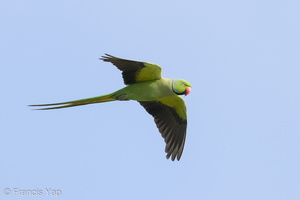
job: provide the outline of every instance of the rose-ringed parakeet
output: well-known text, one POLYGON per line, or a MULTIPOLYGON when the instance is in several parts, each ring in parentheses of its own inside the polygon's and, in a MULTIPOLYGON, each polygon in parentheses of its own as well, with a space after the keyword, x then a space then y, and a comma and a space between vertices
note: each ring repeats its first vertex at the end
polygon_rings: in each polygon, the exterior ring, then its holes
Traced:
POLYGON ((184 101, 179 95, 188 95, 190 92, 192 87, 190 83, 184 80, 163 78, 161 75, 162 68, 155 64, 118 58, 105 53, 100 59, 106 62, 110 62, 123 72, 122 74, 124 82, 127 86, 119 90, 109 94, 95 97, 78 100, 59 103, 48 104, 30 105, 31 106, 51 106, 39 109, 42 110, 56 109, 111 101, 122 100, 136 100, 145 108, 147 112, 153 116, 157 127, 163 138, 166 144, 165 151, 167 153, 166 157, 170 158, 174 161, 175 159, 180 160, 184 147, 186 135, 187 121, 186 107, 184 101))

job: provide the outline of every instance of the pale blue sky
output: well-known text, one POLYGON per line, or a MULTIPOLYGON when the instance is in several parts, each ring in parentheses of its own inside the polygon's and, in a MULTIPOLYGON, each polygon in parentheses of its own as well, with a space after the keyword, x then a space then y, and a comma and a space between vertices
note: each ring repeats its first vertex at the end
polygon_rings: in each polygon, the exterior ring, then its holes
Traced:
POLYGON ((163 200, 201 199, 206 200, 300 200, 300 130, 299 126, 300 112, 300 1, 253 0, 209 1, 139 1, 135 0, 121 1, 75 1, 31 1, 12 1, 2 1, 0 8, 1 35, 0 40, 1 66, 0 81, 1 89, 0 154, 2 161, 0 167, 0 199, 33 199, 33 197, 16 194, 4 195, 4 188, 14 189, 43 190, 43 195, 34 199, 56 199, 46 193, 45 188, 60 189, 62 193, 59 199, 163 200), (185 149, 181 161, 165 160, 164 143, 150 115, 136 102, 115 102, 48 111, 33 111, 25 105, 66 101, 106 94, 123 87, 121 73, 113 65, 97 60, 104 52, 123 58, 152 62, 161 65, 164 77, 185 79, 193 84, 192 93, 185 98, 188 110, 188 131, 185 149))

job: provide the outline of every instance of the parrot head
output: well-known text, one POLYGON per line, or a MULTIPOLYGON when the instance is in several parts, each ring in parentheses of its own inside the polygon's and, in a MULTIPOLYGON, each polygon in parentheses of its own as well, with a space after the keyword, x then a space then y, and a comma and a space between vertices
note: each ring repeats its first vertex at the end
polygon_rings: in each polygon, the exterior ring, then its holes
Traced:
POLYGON ((191 89, 192 85, 188 82, 187 81, 178 79, 174 79, 173 81, 172 79, 172 88, 173 92, 177 94, 178 95, 188 95, 191 91, 191 89))

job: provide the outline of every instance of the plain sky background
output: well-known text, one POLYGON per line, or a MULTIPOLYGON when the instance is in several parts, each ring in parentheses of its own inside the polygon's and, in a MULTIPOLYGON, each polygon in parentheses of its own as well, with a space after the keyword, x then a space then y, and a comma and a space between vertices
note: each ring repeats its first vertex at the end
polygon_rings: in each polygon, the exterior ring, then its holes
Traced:
POLYGON ((300 92, 300 0, 258 0, 164 1, 160 0, 144 1, 88 0, 84 1, 38 0, 18 1, 1 1, 0 12, 0 51, 1 55, 0 66, 1 109, 0 132, 0 196, 1 200, 68 199, 161 200, 169 199, 176 200, 188 199, 219 200, 300 200, 300 194, 300 92), (124 86, 120 71, 112 65, 98 60, 105 52, 119 57, 155 63, 163 67, 163 77, 185 79, 192 83, 193 87, 191 94, 184 98, 188 109, 188 131, 185 149, 181 161, 165 160, 164 143, 150 115, 136 102, 114 102, 48 111, 34 111, 25 105, 67 101, 96 96, 112 92, 124 86), (2 191, 6 188, 12 189, 42 190, 43 196, 5 195, 2 191), (46 188, 61 190, 62 194, 57 198, 46 195, 46 188))

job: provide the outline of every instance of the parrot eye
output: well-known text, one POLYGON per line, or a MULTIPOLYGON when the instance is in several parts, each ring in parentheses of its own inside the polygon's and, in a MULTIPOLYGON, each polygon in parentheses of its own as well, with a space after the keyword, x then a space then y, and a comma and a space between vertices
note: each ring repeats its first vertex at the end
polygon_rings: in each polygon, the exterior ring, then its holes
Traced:
POLYGON ((181 85, 186 85, 183 81, 181 85))

